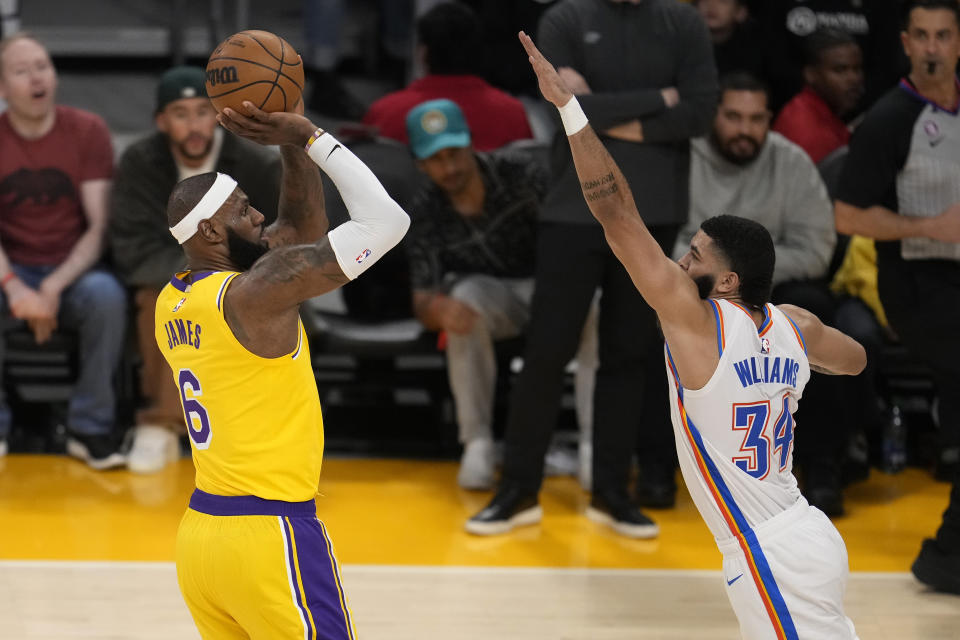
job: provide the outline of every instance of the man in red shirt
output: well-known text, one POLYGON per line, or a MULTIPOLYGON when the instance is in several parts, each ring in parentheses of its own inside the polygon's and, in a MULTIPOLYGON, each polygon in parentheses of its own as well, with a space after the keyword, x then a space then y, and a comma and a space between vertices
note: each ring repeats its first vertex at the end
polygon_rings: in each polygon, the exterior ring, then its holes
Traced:
MULTIPOLYGON (((77 333, 80 371, 67 416, 68 452, 100 470, 125 464, 113 434, 116 404, 112 381, 120 359, 125 332, 126 302, 124 291, 112 274, 96 268, 103 250, 113 163, 112 145, 105 122, 94 114, 54 104, 58 78, 46 49, 37 40, 22 34, 0 40, 0 96, 9 106, 0 119, 0 316, 24 321, 40 344, 60 325, 77 333)), ((6 454, 11 419, 10 409, 0 396, 0 455, 6 454)))
POLYGON ((479 19, 469 7, 453 2, 446 2, 435 7, 421 17, 417 24, 419 49, 428 75, 413 82, 404 89, 386 95, 372 104, 363 119, 364 123, 376 127, 381 136, 408 143, 405 116, 414 106, 433 99, 446 98, 458 104, 463 111, 473 136, 473 147, 480 152, 501 147, 514 140, 532 138, 533 134, 522 103, 517 99, 490 85, 477 74, 478 60, 482 59, 483 41, 479 19))
POLYGON ((833 29, 822 29, 809 36, 806 45, 807 62, 804 70, 805 88, 785 105, 774 123, 773 130, 783 135, 804 149, 816 164, 833 151, 848 144, 850 131, 843 118, 853 113, 863 96, 864 82, 861 50, 855 39, 844 32, 833 29))

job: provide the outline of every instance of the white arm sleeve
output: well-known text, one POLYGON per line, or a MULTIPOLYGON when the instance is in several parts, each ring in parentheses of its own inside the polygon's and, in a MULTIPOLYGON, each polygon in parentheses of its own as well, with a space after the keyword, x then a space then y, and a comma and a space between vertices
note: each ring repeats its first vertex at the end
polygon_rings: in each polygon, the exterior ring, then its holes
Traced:
POLYGON ((410 225, 410 218, 390 196, 370 169, 348 149, 328 133, 324 133, 309 146, 308 155, 330 178, 338 189, 351 219, 328 233, 327 237, 344 274, 353 281, 402 239, 410 225))

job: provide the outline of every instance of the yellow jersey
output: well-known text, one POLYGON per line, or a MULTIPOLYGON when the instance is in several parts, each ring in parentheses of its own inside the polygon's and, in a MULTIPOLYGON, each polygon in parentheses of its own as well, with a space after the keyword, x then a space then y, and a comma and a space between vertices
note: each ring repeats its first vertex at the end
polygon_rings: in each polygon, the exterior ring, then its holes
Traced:
POLYGON ((296 502, 314 499, 317 492, 324 444, 321 408, 303 324, 298 322, 298 344, 293 352, 273 359, 257 356, 241 345, 226 322, 223 312, 224 295, 238 272, 179 272, 159 294, 155 315, 156 340, 171 369, 180 392, 193 452, 197 488, 208 493, 228 496, 251 495, 270 500, 296 502))

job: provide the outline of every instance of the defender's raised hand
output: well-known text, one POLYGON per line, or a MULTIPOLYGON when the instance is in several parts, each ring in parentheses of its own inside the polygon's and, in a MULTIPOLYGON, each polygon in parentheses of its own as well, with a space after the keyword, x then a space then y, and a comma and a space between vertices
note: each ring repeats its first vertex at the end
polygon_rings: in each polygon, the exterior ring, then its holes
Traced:
POLYGON ((553 66, 536 47, 531 38, 521 30, 518 35, 521 42, 528 55, 531 65, 537 76, 540 90, 544 98, 558 107, 562 107, 573 97, 573 93, 565 84, 553 66))
POLYGON ((291 145, 304 146, 316 129, 315 125, 300 113, 280 112, 267 113, 259 109, 249 101, 244 101, 243 106, 248 114, 243 114, 230 108, 225 108, 217 117, 218 122, 228 130, 240 136, 264 145, 291 145))

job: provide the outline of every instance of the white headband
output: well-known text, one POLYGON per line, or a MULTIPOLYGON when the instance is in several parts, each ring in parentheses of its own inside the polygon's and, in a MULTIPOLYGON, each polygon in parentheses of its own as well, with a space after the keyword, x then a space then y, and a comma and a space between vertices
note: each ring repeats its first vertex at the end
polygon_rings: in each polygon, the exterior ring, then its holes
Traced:
POLYGON ((174 238, 181 244, 187 241, 196 233, 200 221, 208 219, 213 216, 233 192, 237 185, 236 181, 228 175, 218 173, 215 182, 191 211, 174 226, 169 229, 174 238))

